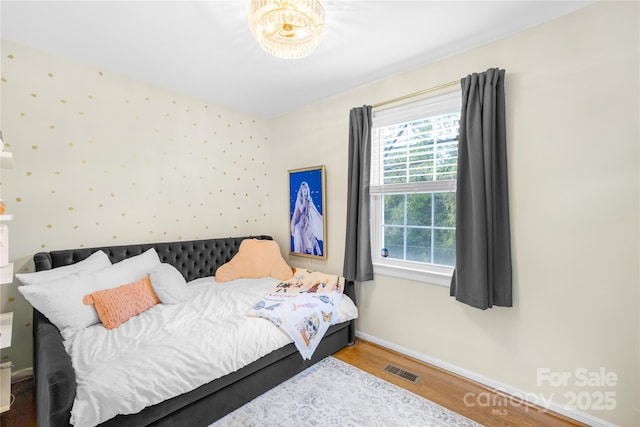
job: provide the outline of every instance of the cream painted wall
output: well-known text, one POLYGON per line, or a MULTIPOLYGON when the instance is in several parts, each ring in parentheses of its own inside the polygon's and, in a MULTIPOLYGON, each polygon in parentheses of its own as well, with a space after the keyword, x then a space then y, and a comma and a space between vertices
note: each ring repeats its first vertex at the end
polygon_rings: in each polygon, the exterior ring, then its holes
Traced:
MULTIPOLYGON (((4 140, 14 157, 15 168, 2 171, 2 197, 14 219, 7 223, 10 235, 10 259, 14 260, 16 272, 33 271, 32 256, 38 251, 80 247, 260 234, 267 232, 271 192, 266 184, 269 177, 269 126, 265 120, 210 103, 2 40, 1 126, 4 140)), ((2 286, 1 312, 14 311, 12 348, 2 350, 2 359, 12 361, 17 370, 31 365, 31 308, 16 289, 17 283, 2 286)))
MULTIPOLYGON (((639 255, 639 159, 639 10, 637 2, 601 2, 581 11, 530 30, 316 104, 273 120, 273 186, 272 209, 272 233, 282 245, 287 245, 286 170, 325 163, 328 177, 328 261, 322 262, 290 258, 292 264, 341 272, 344 240, 349 109, 353 107, 380 102, 495 67, 507 69, 506 97, 514 279, 514 307, 481 311, 456 302, 444 287, 380 276, 358 287, 360 317, 357 324, 359 333, 432 361, 438 361, 517 391, 542 404, 551 400, 555 409, 569 410, 592 421, 603 420, 625 426, 640 426, 639 405, 639 255), (617 376, 616 384, 602 387, 581 385, 581 368, 594 375, 602 369, 617 376), (568 373, 566 384, 552 384, 537 374, 546 368, 552 374, 568 373), (596 403, 607 392, 616 409, 598 409, 596 403), (572 396, 579 398, 577 412, 570 408, 572 396)), ((470 396, 470 404, 481 404, 477 396, 470 396)))

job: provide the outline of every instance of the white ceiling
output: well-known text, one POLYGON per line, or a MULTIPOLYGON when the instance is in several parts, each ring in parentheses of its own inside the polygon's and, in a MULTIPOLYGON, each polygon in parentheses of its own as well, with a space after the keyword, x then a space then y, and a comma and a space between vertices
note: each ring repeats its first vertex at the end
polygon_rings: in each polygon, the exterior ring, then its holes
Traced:
POLYGON ((282 60, 270 56, 260 48, 247 27, 248 0, 170 1, 2 1, 0 5, 2 38, 188 94, 254 114, 271 117, 366 84, 506 36, 584 7, 594 1, 395 1, 323 0, 327 23, 323 42, 311 56, 296 60, 282 60))

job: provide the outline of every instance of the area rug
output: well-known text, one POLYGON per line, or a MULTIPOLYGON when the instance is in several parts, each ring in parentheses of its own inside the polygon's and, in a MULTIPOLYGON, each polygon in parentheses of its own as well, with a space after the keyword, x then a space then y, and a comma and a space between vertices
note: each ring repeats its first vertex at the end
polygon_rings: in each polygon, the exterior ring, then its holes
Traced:
POLYGON ((480 425, 473 421, 406 390, 332 357, 327 357, 318 363, 214 423, 209 427, 242 427, 259 426, 263 427, 316 426, 361 426, 374 427, 444 426, 475 427, 480 425))

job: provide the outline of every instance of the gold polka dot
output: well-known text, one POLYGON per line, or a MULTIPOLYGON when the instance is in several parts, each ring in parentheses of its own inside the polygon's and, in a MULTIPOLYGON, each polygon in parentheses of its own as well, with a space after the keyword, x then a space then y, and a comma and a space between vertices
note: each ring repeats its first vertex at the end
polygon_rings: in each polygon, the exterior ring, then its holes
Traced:
POLYGON ((101 76, 103 76, 103 72, 101 71, 100 71, 97 73, 101 76))
POLYGON ((53 227, 52 224, 48 224, 47 227, 47 228, 51 229, 53 227))
POLYGON ((61 98, 60 103, 65 104, 68 102, 64 99, 62 99, 61 98))
POLYGON ((31 171, 27 171, 26 174, 28 176, 32 176, 32 172, 31 171))
POLYGON ((8 302, 14 302, 15 300, 15 298, 13 297, 9 297, 8 300, 8 302))
POLYGON ((88 95, 88 99, 93 100, 93 96, 92 95, 88 95))
POLYGON ((25 324, 25 327, 30 327, 31 326, 31 322, 29 322, 25 324))
POLYGON ((37 150, 39 147, 36 145, 32 145, 32 150, 37 150))
POLYGON ((53 78, 54 75, 52 73, 48 73, 48 76, 51 78, 53 78))
POLYGON ((12 59, 14 59, 14 55, 10 54, 7 56, 7 58, 12 59))
POLYGON ((62 173, 59 171, 54 171, 53 173, 56 175, 60 175, 62 173))
POLYGON ((22 200, 20 197, 18 197, 14 200, 16 200, 16 202, 20 203, 22 200))
POLYGON ((25 113, 23 112, 21 112, 20 115, 21 117, 25 117, 25 113))
POLYGON ((1 81, 6 83, 8 81, 3 77, 2 76, 1 81))
POLYGON ((73 211, 75 209, 72 207, 68 207, 69 212, 70 211, 73 211))

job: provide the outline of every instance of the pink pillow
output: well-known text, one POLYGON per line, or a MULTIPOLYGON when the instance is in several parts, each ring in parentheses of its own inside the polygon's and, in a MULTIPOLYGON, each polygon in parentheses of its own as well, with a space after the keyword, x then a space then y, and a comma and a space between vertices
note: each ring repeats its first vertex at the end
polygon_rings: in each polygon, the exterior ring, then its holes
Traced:
POLYGON ((103 325, 108 329, 114 329, 131 318, 154 306, 160 302, 152 288, 149 276, 147 274, 143 279, 124 285, 115 288, 98 291, 96 291, 83 297, 83 303, 88 305, 93 304, 103 325))

